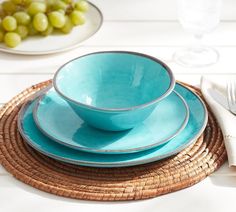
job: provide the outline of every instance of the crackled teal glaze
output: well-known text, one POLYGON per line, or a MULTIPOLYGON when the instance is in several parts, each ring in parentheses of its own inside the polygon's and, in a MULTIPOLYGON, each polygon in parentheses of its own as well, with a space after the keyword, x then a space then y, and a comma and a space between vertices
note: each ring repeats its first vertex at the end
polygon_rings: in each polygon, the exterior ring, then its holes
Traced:
POLYGON ((174 84, 174 80, 171 70, 163 63, 156 59, 143 54, 128 52, 99 52, 80 57, 69 62, 59 69, 54 79, 54 86, 59 95, 66 99, 74 111, 85 121, 89 124, 97 128, 114 131, 124 130, 132 128, 150 115, 157 105, 160 100, 168 95, 173 90, 174 84))
POLYGON ((149 150, 136 153, 126 154, 95 154, 72 149, 57 143, 42 134, 40 130, 37 128, 33 119, 33 113, 32 111, 36 101, 34 101, 28 104, 22 109, 19 115, 18 123, 20 132, 28 144, 45 155, 56 159, 62 161, 79 165, 99 167, 117 167, 137 165, 155 161, 162 159, 175 154, 179 152, 194 142, 203 131, 205 128, 207 121, 207 111, 202 101, 191 91, 177 83, 175 90, 183 96, 189 107, 190 111, 190 115, 188 123, 184 130, 183 130, 174 138, 162 145, 149 150))
POLYGON ((186 126, 189 115, 188 107, 182 97, 174 91, 167 97, 159 103, 158 107, 154 110, 150 116, 131 130, 117 132, 113 132, 101 130, 91 127, 85 123, 82 119, 78 117, 70 107, 67 102, 58 95, 52 87, 48 92, 39 99, 34 110, 34 120, 43 133, 57 142, 75 149, 98 153, 128 153, 135 152, 152 148, 165 142, 172 138, 181 130, 186 126))

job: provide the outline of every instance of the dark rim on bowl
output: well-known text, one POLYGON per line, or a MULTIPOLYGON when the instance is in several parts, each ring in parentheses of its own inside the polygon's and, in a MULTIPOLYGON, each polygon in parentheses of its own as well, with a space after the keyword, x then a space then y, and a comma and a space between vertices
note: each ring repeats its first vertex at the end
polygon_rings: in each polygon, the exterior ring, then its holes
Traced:
POLYGON ((94 110, 110 112, 129 111, 139 108, 143 108, 149 105, 151 105, 161 100, 167 96, 173 91, 175 84, 175 79, 173 74, 171 70, 165 63, 160 60, 156 58, 142 53, 127 51, 98 51, 100 52, 95 52, 80 56, 69 61, 60 67, 55 74, 53 78, 53 85, 57 93, 65 99, 69 101, 79 105, 83 107, 87 107, 94 110), (103 54, 106 53, 121 53, 135 55, 147 58, 159 64, 164 67, 168 74, 170 78, 170 83, 169 87, 164 94, 157 98, 149 102, 131 107, 125 108, 101 108, 82 103, 71 98, 67 96, 61 91, 57 85, 57 78, 61 70, 67 65, 72 62, 76 60, 90 55, 97 54, 103 54))

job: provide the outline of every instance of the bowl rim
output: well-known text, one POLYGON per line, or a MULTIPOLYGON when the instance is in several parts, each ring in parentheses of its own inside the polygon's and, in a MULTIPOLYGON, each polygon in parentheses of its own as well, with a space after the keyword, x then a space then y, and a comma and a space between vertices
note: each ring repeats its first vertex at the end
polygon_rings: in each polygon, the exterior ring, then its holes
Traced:
POLYGON ((68 101, 80 106, 84 108, 88 108, 93 110, 111 112, 131 111, 136 109, 143 108, 156 103, 158 102, 170 94, 173 90, 175 86, 175 79, 173 73, 169 67, 163 62, 155 57, 143 53, 128 51, 118 51, 114 50, 116 51, 99 51, 86 54, 75 58, 71 60, 70 60, 61 66, 59 67, 54 76, 52 81, 55 91, 63 98, 68 101), (164 67, 169 76, 170 80, 170 84, 164 94, 153 100, 145 103, 129 107, 121 108, 108 108, 98 107, 86 104, 78 101, 68 96, 61 91, 57 83, 57 79, 63 68, 70 63, 76 60, 90 55, 99 54, 105 54, 107 53, 120 53, 134 55, 139 56, 150 59, 164 67))

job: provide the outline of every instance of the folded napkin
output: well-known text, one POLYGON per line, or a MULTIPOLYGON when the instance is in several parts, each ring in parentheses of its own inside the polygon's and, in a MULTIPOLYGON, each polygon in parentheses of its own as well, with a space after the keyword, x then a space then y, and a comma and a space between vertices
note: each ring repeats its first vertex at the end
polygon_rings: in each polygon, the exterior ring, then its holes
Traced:
POLYGON ((228 109, 227 98, 227 90, 226 92, 227 79, 222 79, 222 76, 221 78, 217 80, 217 79, 212 80, 205 77, 202 77, 201 82, 201 89, 202 93, 210 107, 211 107, 212 111, 216 117, 219 124, 222 130, 224 137, 225 144, 228 157, 228 160, 229 166, 236 166, 236 117, 232 113, 227 110, 228 109))

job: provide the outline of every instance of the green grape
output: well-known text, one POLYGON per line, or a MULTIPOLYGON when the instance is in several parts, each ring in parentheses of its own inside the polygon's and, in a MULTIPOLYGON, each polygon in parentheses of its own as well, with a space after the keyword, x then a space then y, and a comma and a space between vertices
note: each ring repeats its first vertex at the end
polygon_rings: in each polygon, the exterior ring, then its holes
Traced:
POLYGON ((32 2, 29 6, 28 9, 28 13, 31 15, 36 15, 38 13, 45 13, 47 8, 46 4, 44 2, 40 2, 34 1, 36 2, 32 2))
POLYGON ((21 0, 12 0, 10 1, 17 5, 19 5, 23 3, 23 1, 21 0))
POLYGON ((22 5, 26 6, 30 4, 30 2, 31 4, 33 0, 22 0, 22 5))
POLYGON ((88 2, 87 2, 83 0, 76 2, 75 5, 75 9, 79 10, 80 11, 84 12, 88 11, 89 7, 89 6, 88 2))
POLYGON ((13 15, 16 20, 18 24, 25 25, 29 24, 31 19, 31 18, 26 12, 20 11, 15 13, 13 14, 15 15, 13 15))
POLYGON ((53 33, 54 28, 53 27, 51 24, 48 24, 48 26, 46 30, 40 33, 44 36, 47 36, 53 33))
POLYGON ((7 31, 14 31, 16 29, 17 25, 16 19, 12 16, 7 16, 3 19, 2 24, 3 28, 7 31))
POLYGON ((85 18, 82 12, 74 10, 70 15, 70 18, 72 22, 75 26, 77 25, 81 25, 85 23, 85 18))
POLYGON ((4 33, 1 29, 0 34, 0 42, 2 42, 4 38, 4 33))
POLYGON ((49 13, 48 17, 50 22, 52 26, 56 28, 60 28, 64 26, 65 22, 65 16, 61 13, 57 11, 52 11, 54 12, 49 13))
POLYGON ((16 33, 20 35, 21 39, 25 39, 27 36, 29 32, 27 27, 23 25, 19 25, 19 27, 18 25, 15 31, 16 33))
POLYGON ((2 24, 2 20, 1 19, 0 27, 0 31, 3 31, 5 33, 6 30, 4 28, 2 24))
POLYGON ((67 4, 72 4, 73 2, 73 0, 63 0, 63 2, 65 2, 67 4))
POLYGON ((39 13, 35 15, 33 19, 33 25, 36 30, 40 32, 42 32, 46 30, 48 26, 48 21, 47 16, 43 13, 39 13))
POLYGON ((35 30, 34 26, 33 28, 33 23, 31 22, 28 26, 28 34, 31 36, 33 36, 39 33, 37 32, 39 31, 35 30))
POLYGON ((2 2, 2 9, 9 14, 11 14, 15 12, 17 8, 15 4, 13 2, 9 1, 6 1, 2 2))
POLYGON ((33 0, 23 0, 24 5, 25 4, 29 4, 32 3, 33 0))
POLYGON ((3 19, 6 15, 3 9, 1 7, 0 9, 0 17, 3 19))
POLYGON ((4 39, 5 44, 9 47, 13 48, 20 44, 21 43, 21 39, 20 35, 16 34, 18 33, 13 32, 9 32, 5 34, 4 39))
POLYGON ((69 17, 67 16, 65 16, 66 22, 65 20, 65 24, 61 29, 61 31, 66 34, 69 34, 72 30, 74 26, 69 17))
POLYGON ((54 0, 53 7, 54 10, 58 10, 61 9, 66 10, 68 6, 66 3, 60 0, 54 0))
POLYGON ((60 10, 56 11, 62 14, 65 15, 65 11, 63 9, 58 9, 60 10))
POLYGON ((48 0, 46 1, 47 7, 48 8, 54 7, 52 6, 55 4, 55 0, 48 0))
POLYGON ((55 4, 55 0, 48 0, 45 2, 49 5, 51 5, 55 4))

